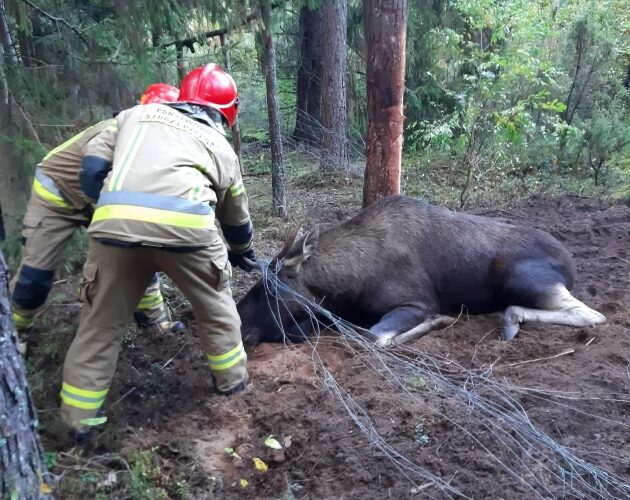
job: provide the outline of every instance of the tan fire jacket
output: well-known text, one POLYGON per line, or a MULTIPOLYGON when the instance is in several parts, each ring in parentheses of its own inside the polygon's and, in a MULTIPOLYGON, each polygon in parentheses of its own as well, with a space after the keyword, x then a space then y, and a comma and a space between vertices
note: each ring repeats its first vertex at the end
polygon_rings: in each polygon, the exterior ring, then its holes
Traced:
POLYGON ((37 167, 33 187, 34 191, 42 198, 55 205, 64 208, 74 208, 80 210, 86 207, 91 202, 81 188, 79 180, 79 173, 81 169, 85 145, 98 134, 109 127, 113 128, 117 127, 117 122, 113 119, 108 119, 100 122, 86 129, 52 150, 46 155, 37 167))
POLYGON ((215 214, 221 223, 224 235, 234 251, 243 252, 251 246, 252 230, 247 197, 241 177, 237 157, 225 137, 214 128, 196 121, 182 113, 165 105, 152 104, 133 107, 120 113, 116 118, 119 127, 106 127, 88 143, 84 151, 82 184, 88 192, 95 192, 91 184, 97 184, 107 170, 89 232, 92 237, 153 246, 190 247, 205 246, 216 240, 215 214))

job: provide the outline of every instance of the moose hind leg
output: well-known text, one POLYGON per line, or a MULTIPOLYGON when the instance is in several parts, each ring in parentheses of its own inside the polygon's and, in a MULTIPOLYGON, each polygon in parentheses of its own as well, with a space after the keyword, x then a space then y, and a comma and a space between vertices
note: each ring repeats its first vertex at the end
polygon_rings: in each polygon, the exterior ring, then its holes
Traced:
POLYGON ((437 315, 423 322, 406 332, 400 334, 390 339, 387 346, 399 345, 410 341, 411 340, 421 337, 431 332, 431 331, 443 329, 452 324, 455 323, 456 319, 452 317, 440 315, 437 315))
POLYGON ((503 338, 507 341, 512 340, 519 330, 520 323, 527 321, 534 321, 571 326, 592 326, 606 322, 605 316, 586 305, 571 295, 564 285, 556 284, 545 297, 541 297, 541 303, 542 309, 537 309, 515 305, 507 308, 503 315, 503 338))
POLYGON ((437 328, 442 328, 454 320, 447 318, 449 322, 437 318, 446 318, 442 316, 435 317, 428 314, 425 305, 407 305, 398 307, 383 316, 378 323, 374 325, 369 329, 376 344, 382 347, 400 344, 421 336, 437 328))

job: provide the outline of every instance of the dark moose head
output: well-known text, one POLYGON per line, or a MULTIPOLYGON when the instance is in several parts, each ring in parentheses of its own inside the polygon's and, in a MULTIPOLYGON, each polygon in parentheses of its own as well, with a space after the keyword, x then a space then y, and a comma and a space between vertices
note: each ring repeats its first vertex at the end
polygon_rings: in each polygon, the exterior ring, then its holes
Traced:
MULTIPOLYGON (((278 291, 279 299, 273 296, 275 291, 268 292, 262 277, 238 304, 237 309, 242 322, 241 331, 244 344, 247 350, 251 350, 262 342, 279 342, 283 340, 283 329, 289 340, 298 341, 304 337, 300 331, 300 323, 305 321, 310 325, 307 314, 299 304, 289 296, 278 291), (279 328, 276 320, 280 322, 283 328, 279 328)), ((297 227, 280 252, 269 264, 269 272, 274 272, 280 262, 280 269, 278 273, 278 279, 299 294, 307 298, 312 298, 307 285, 303 279, 303 265, 312 255, 316 248, 319 236, 318 228, 305 234, 297 227)), ((260 264, 250 262, 254 268, 260 269, 260 264)))

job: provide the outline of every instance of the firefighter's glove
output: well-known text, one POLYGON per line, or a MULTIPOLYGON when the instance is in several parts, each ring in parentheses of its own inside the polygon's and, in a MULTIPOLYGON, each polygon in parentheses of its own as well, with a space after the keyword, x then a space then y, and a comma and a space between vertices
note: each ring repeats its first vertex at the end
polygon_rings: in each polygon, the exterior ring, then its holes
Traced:
POLYGON ((253 269, 257 269, 258 267, 255 254, 253 249, 250 249, 243 253, 236 253, 231 250, 228 250, 228 257, 230 262, 233 267, 239 267, 249 274, 253 269))

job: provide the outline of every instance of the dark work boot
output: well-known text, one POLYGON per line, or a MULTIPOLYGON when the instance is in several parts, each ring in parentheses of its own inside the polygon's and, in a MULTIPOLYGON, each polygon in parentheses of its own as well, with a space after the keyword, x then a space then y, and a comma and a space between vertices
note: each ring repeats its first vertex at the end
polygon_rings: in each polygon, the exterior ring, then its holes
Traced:
POLYGON ((217 384, 214 375, 212 375, 214 387, 217 392, 222 395, 227 396, 233 395, 243 391, 246 387, 249 381, 249 376, 247 375, 245 379, 238 384, 232 388, 226 391, 222 391, 217 388, 217 384))

